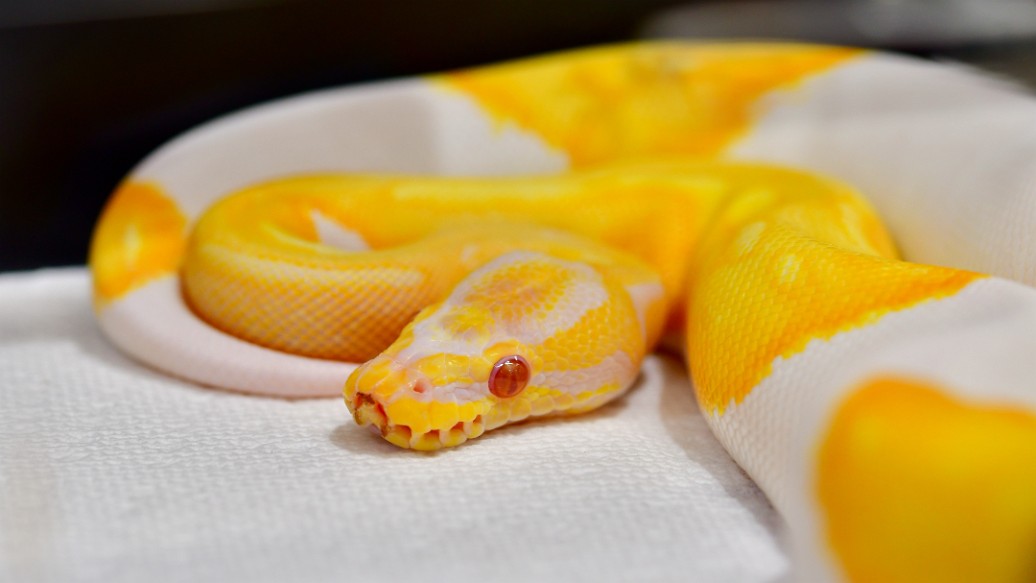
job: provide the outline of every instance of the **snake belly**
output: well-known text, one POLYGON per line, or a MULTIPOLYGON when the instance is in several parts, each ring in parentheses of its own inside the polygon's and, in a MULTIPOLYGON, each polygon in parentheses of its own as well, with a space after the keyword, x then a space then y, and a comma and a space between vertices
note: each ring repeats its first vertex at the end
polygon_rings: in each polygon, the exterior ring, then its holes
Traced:
MULTIPOLYGON (((233 129, 197 136, 147 162, 120 187, 101 220, 91 251, 97 313, 105 331, 129 353, 173 374, 225 388, 286 396, 322 395, 345 384, 345 402, 354 418, 396 446, 427 450, 458 445, 496 427, 534 417, 587 412, 619 396, 634 383, 641 360, 667 331, 680 335, 698 401, 715 435, 781 511, 792 533, 798 572, 807 580, 896 581, 1026 581, 1036 576, 1036 358, 1033 250, 983 235, 955 261, 925 252, 938 266, 902 261, 872 206, 841 181, 781 166, 735 160, 740 152, 784 163, 805 150, 796 128, 813 125, 839 88, 886 78, 897 88, 915 65, 852 49, 797 45, 693 45, 662 43, 587 50, 416 80, 397 92, 499 149, 502 174, 527 166, 571 170, 565 174, 502 178, 452 178, 375 173, 324 173, 269 180, 290 173, 256 165, 226 187, 194 195, 188 177, 233 129), (780 124, 767 127, 759 116, 768 103, 780 124), (201 201, 235 190, 203 213, 201 201)), ((1001 219, 953 214, 924 198, 942 178, 902 169, 909 139, 885 148, 855 146, 863 158, 879 160, 858 182, 866 184, 887 167, 903 175, 913 207, 875 195, 879 208, 899 208, 891 222, 928 238, 953 237, 931 226, 983 220, 1017 226, 1028 211, 1001 219)), ((438 144, 443 160, 478 173, 486 152, 438 144)), ((983 88, 974 76, 936 73, 933 82, 983 88)), ((962 207, 980 194, 945 188, 962 207)), ((804 164, 852 177, 834 162, 804 164)), ((1018 116, 1035 119, 1032 106, 1017 105, 1018 116)), ((867 128, 846 126, 868 144, 867 128)))

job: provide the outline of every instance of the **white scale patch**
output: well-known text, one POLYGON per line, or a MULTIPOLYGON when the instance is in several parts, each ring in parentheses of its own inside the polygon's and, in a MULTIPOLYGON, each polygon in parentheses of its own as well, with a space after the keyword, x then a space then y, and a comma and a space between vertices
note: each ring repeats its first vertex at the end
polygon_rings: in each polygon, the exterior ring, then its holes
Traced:
POLYGON ((636 367, 630 357, 623 351, 616 351, 596 364, 588 367, 572 370, 560 370, 545 372, 534 375, 530 381, 530 385, 546 387, 562 391, 574 395, 597 390, 608 383, 615 382, 624 383, 635 375, 636 367))
POLYGON ((632 301, 640 327, 642 335, 646 337, 646 314, 649 307, 657 301, 661 300, 664 293, 664 289, 660 283, 652 282, 626 286, 626 291, 632 301))
POLYGON ((321 243, 341 250, 357 252, 369 251, 371 248, 360 233, 345 227, 334 221, 316 210, 311 210, 310 216, 316 230, 321 243))

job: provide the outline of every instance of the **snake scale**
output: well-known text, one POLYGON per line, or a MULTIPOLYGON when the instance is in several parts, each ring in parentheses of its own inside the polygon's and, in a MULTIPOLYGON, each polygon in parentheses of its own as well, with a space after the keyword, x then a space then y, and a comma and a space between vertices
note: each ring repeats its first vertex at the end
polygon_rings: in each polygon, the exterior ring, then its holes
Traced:
POLYGON ((227 117, 181 137, 147 159, 117 188, 97 227, 90 254, 98 321, 115 344, 152 366, 199 383, 251 393, 295 397, 341 394, 354 420, 399 447, 427 450, 456 446, 510 422, 593 410, 634 386, 642 358, 661 343, 682 349, 700 406, 717 438, 769 496, 787 522, 800 575, 806 580, 887 581, 1036 581, 1036 313, 1036 101, 1010 87, 957 68, 855 49, 809 45, 647 43, 582 50, 450 73, 309 95, 227 117))

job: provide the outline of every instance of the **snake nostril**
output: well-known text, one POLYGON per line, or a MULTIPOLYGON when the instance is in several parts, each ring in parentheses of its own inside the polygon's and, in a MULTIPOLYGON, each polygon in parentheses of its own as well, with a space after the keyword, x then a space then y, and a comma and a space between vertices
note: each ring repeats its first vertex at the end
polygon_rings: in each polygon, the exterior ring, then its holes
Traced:
POLYGON ((413 384, 412 390, 417 393, 423 394, 431 388, 431 384, 429 380, 425 378, 420 378, 413 384))

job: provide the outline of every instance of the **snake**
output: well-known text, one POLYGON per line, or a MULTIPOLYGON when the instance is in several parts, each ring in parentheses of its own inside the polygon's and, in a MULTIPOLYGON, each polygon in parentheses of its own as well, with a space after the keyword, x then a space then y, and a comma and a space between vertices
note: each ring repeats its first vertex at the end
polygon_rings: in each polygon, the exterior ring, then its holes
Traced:
POLYGON ((233 114, 191 131, 148 157, 119 185, 102 214, 90 248, 95 311, 102 330, 126 353, 162 371, 206 386, 287 398, 342 395, 355 422, 402 449, 435 450, 457 446, 510 423, 589 412, 635 388, 644 356, 659 348, 682 353, 701 412, 718 440, 772 501, 788 525, 797 574, 809 581, 1036 581, 1036 246, 1036 100, 1014 86, 959 67, 855 48, 803 44, 645 42, 583 49, 434 75, 321 91, 233 114))

